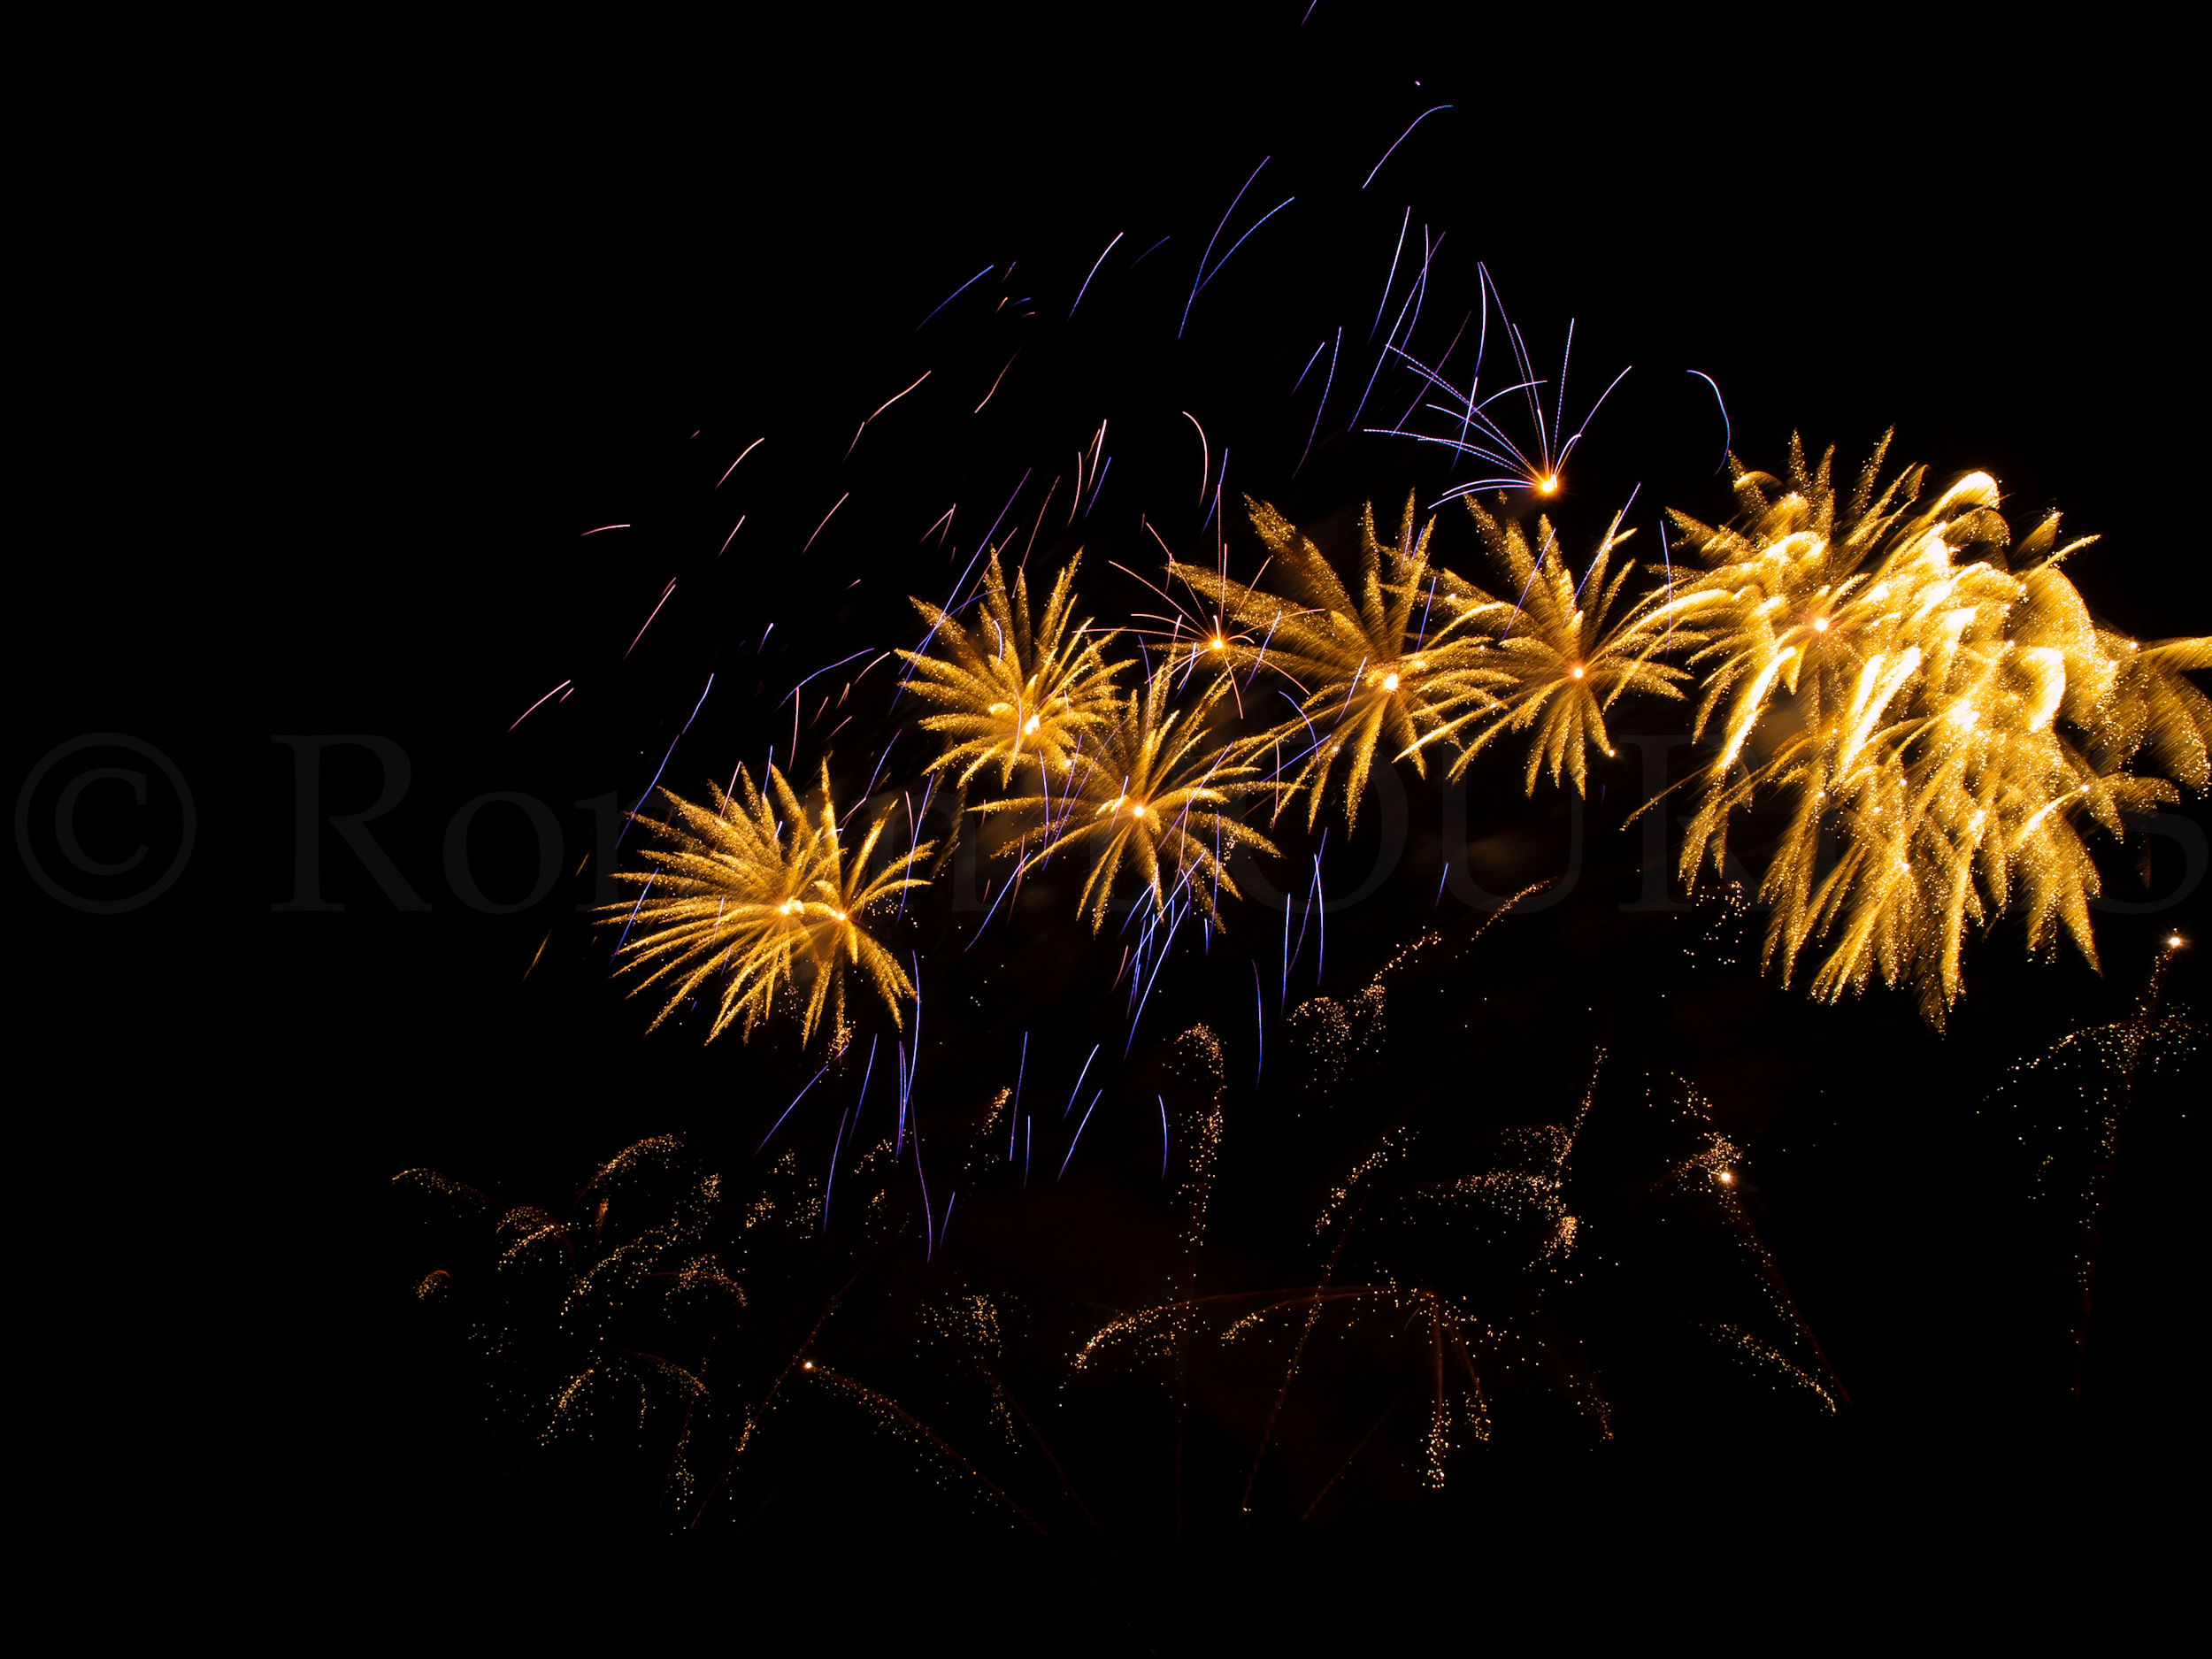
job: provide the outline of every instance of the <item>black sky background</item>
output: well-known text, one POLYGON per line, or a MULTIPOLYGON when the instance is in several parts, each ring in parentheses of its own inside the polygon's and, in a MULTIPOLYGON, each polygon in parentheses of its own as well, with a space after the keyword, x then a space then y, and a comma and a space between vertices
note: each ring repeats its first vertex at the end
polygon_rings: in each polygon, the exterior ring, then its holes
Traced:
MULTIPOLYGON (((1284 392, 1332 327, 1364 336, 1402 213, 1447 236, 1419 338, 1438 350, 1486 264, 1547 370, 1576 319, 1571 408, 1636 365, 1588 440, 1561 520, 1586 541, 1625 497, 1719 516, 1719 421, 1693 366, 1724 388, 1736 453, 1772 468, 1793 429, 1850 465, 1892 424, 1897 457, 1995 473, 2021 520, 2048 503, 2106 540, 2071 572, 2099 611, 2148 636, 2208 631, 2187 492, 2200 329, 2191 279, 2196 206, 2154 66, 2070 39, 1711 37, 1586 44, 1591 19, 1474 29, 1322 4, 1188 20, 1166 13, 920 27, 894 40, 730 29, 703 65, 678 38, 572 59, 426 50, 326 102, 309 90, 87 148, 99 161, 51 188, 42 268, 50 374, 21 453, 40 547, 23 562, 14 775, 80 731, 133 732, 173 756, 196 791, 196 856, 161 902, 122 918, 67 913, 19 876, 17 910, 35 930, 21 1030, 41 1065, 38 1201, 50 1229, 91 1202, 140 1263, 108 1381, 56 1384, 111 1490, 134 1463, 202 1466, 155 1398, 209 1388, 239 1456, 274 1471, 257 1505, 319 1527, 403 1534, 425 1507, 495 1512, 486 1453, 415 1398, 378 1205, 390 1174, 417 1164, 549 1205, 630 1139, 672 1128, 743 1138, 797 1061, 652 1038, 593 970, 573 904, 591 796, 638 797, 710 670, 716 684, 667 776, 687 790, 777 740, 790 682, 849 650, 909 641, 908 592, 940 597, 958 569, 920 530, 956 497, 958 560, 1025 467, 1049 473, 1108 419, 1118 464, 1080 539, 1101 613, 1129 608, 1141 510, 1173 540, 1199 535, 1188 407, 1236 454, 1228 481, 1324 520, 1425 476, 1401 446, 1331 434, 1291 479, 1312 400, 1284 392), (431 913, 400 913, 326 829, 326 887, 343 915, 290 916, 292 772, 272 733, 378 733, 412 757, 409 797, 377 830, 431 913), (460 802, 511 788, 551 802, 569 837, 561 886, 529 914, 489 918, 458 903, 442 869, 442 833, 460 802), (1235 227, 1294 195, 1172 328, 1214 221, 1264 156, 1235 227), (933 378, 839 459, 860 418, 926 368, 933 378), (1028 339, 979 417, 968 382, 1028 339), (514 714, 565 677, 579 693, 507 735, 514 714), (914 325, 977 266, 1008 264, 940 317, 914 325), (1029 337, 979 303, 1004 294, 1041 313, 1029 337), (188 1390, 149 1349, 205 1348, 188 1390), (677 591, 627 663, 622 649, 671 576, 677 591), (1417 114, 1440 104, 1368 187, 1358 181, 1417 114), (1071 324, 1064 315, 1091 260, 1119 232, 1071 324)), ((2140 1475, 2174 1436, 2193 1294, 2195 1184, 2178 1101, 2145 1101, 2122 1180, 2085 1418, 2070 1406, 2006 1135, 1973 1109, 2006 1064, 2074 1025, 2119 1017, 2168 926, 2201 933, 2202 895, 2172 913, 2101 921, 2106 970, 2024 968, 1995 939, 1975 955, 1969 999, 1940 1042, 1893 995, 1830 1011, 1750 983, 1701 1022, 1609 1010, 1701 1082, 1749 1139, 1761 1225, 1858 1402, 1838 1444, 1946 1489, 2086 1463, 2140 1475)), ((1627 771, 1591 810, 1590 928, 1634 894, 1634 839, 1616 830, 1627 771)), ((1342 936, 1346 983, 1408 928, 1388 895, 1342 936)), ((526 887, 530 864, 488 813, 472 846, 496 893, 526 887)), ((1590 1040, 1586 1025, 1537 1009, 1527 1079, 1590 1040)), ((375 776, 334 755, 326 793, 368 796, 375 776)), ((1737 1447, 1744 1480, 1811 1452, 1737 1447)), ((1403 888, 1432 887, 1437 866, 1416 833, 1403 888)), ((45 1304, 73 1325, 96 1292, 77 1284, 45 1304)), ((2201 1002, 2194 956, 2168 995, 2201 1002)))

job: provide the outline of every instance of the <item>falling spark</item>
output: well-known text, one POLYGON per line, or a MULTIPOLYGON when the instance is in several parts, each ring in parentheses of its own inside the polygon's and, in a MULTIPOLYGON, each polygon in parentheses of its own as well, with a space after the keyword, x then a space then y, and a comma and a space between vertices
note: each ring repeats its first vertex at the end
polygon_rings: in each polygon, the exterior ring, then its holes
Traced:
POLYGON ((565 680, 527 708, 508 729, 511 733, 534 710, 557 694, 572 684, 572 680, 565 680))
POLYGON ((851 495, 849 490, 839 498, 809 537, 801 550, 802 557, 810 549, 814 541, 826 526, 829 520, 851 495))
POLYGON ((996 268, 995 264, 987 266, 957 288, 917 325, 916 334, 956 298, 996 268))
POLYGON ((1686 372, 1705 380, 1713 390, 1724 420, 1724 449, 1720 463, 1717 464, 1715 473, 1718 473, 1726 464, 1727 457, 1732 448, 1732 430, 1719 387, 1713 378, 1701 371, 1692 369, 1686 372))
POLYGON ((764 434, 749 443, 731 464, 714 487, 718 490, 741 462, 748 456, 764 441, 764 434))
POLYGON ((1070 1144, 1068 1151, 1056 1177, 1056 1182, 1063 1179, 1090 1118, 1103 1093, 1102 1087, 1094 1097, 1070 1144))
POLYGON ((1255 181, 1271 157, 1264 157, 1262 161, 1235 196, 1202 254, 1178 331, 1179 339, 1187 324, 1190 309, 1205 278, 1206 265, 1221 233, 1251 182, 1255 181))
POLYGON ((624 661, 631 654, 664 604, 677 584, 677 579, 672 579, 659 599, 624 654, 624 661))
POLYGON ((1449 109, 1454 106, 1446 105, 1432 108, 1417 117, 1384 154, 1372 169, 1360 188, 1363 191, 1390 157, 1418 125, 1429 116, 1449 109))
POLYGON ((1107 256, 1123 237, 1124 233, 1118 232, 1098 257, 1087 273, 1070 310, 1069 316, 1072 317, 1097 270, 1107 256))

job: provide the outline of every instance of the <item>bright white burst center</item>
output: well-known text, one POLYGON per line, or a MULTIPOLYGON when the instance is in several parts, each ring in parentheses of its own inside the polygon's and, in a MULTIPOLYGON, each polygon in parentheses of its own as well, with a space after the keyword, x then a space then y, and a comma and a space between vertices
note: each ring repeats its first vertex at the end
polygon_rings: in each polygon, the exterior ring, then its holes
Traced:
POLYGON ((1399 675, 1394 672, 1386 675, 1382 682, 1383 687, 1386 691, 1394 691, 1398 688, 1400 681, 1399 675))

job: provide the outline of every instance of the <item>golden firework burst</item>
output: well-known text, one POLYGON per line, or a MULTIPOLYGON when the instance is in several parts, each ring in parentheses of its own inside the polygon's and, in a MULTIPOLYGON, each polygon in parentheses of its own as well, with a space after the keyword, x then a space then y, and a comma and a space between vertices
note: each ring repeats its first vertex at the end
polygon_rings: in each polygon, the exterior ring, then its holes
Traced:
POLYGON ((896 1025, 913 986, 895 958, 868 930, 867 915, 908 888, 926 885, 902 873, 934 846, 926 842, 878 867, 873 856, 886 821, 879 814, 850 850, 839 824, 825 767, 811 812, 771 765, 765 797, 741 768, 735 800, 709 781, 710 806, 660 791, 672 813, 664 821, 638 817, 659 841, 642 853, 651 869, 616 874, 641 887, 634 904, 607 906, 602 919, 624 930, 619 972, 638 974, 632 995, 658 984, 667 995, 653 1026, 718 982, 709 1041, 737 1020, 743 1038, 769 1015, 782 991, 797 998, 805 981, 801 1041, 810 1041, 827 1010, 831 1031, 844 1026, 846 968, 856 968, 881 995, 896 1025))
POLYGON ((1271 667, 1302 690, 1294 718, 1246 741, 1245 753, 1291 750, 1294 772, 1282 799, 1306 794, 1310 828, 1340 772, 1346 826, 1352 827, 1379 743, 1386 740, 1425 775, 1420 748, 1461 709, 1498 707, 1491 690, 1509 680, 1471 638, 1448 636, 1446 613, 1431 603, 1441 575, 1428 564, 1433 518, 1416 530, 1414 498, 1409 495, 1398 538, 1386 549, 1376 535, 1371 506, 1362 511, 1358 599, 1315 545, 1269 504, 1247 498, 1253 521, 1271 553, 1271 588, 1241 585, 1207 567, 1171 563, 1171 574, 1214 601, 1258 638, 1204 642, 1227 672, 1271 667))
POLYGON ((995 549, 985 571, 979 614, 971 626, 924 600, 911 600, 932 628, 923 650, 896 653, 913 668, 910 689, 944 711, 924 718, 920 726, 941 736, 944 748, 931 771, 956 771, 956 787, 963 792, 974 774, 995 764, 1002 788, 1020 767, 1035 764, 1064 774, 1083 739, 1118 718, 1118 698, 1113 680, 1124 664, 1106 661, 1100 647, 1110 634, 1093 635, 1088 621, 1071 626, 1072 585, 1080 555, 1071 558, 1056 580, 1041 617, 1033 625, 1025 572, 1018 569, 1010 593, 995 549))
POLYGON ((1077 903, 1091 910, 1094 933, 1102 926, 1116 877, 1126 864, 1145 885, 1157 912, 1164 912, 1179 890, 1187 888, 1193 903, 1218 928, 1217 894, 1240 896, 1225 863, 1240 844, 1274 855, 1276 847, 1227 810, 1236 800, 1271 787, 1252 777, 1256 768, 1239 763, 1236 746, 1210 733, 1208 718, 1227 690, 1226 679, 1217 679, 1184 710, 1169 707, 1179 671, 1187 679, 1190 668, 1170 662, 1155 672, 1141 696, 1132 695, 1120 704, 1118 721, 1103 732, 1056 789, 1046 770, 1039 793, 985 803, 975 811, 1010 813, 1034 826, 1018 845, 1039 844, 1017 868, 1017 877, 1060 852, 1082 847, 1093 855, 1093 867, 1077 903))
POLYGON ((1614 552, 1632 534, 1617 513, 1581 578, 1574 577, 1548 518, 1539 517, 1534 549, 1519 523, 1494 517, 1468 497, 1468 505, 1494 566, 1517 597, 1502 599, 1446 570, 1440 572, 1442 598, 1451 611, 1446 632, 1477 650, 1499 688, 1489 707, 1471 709, 1421 737, 1422 745, 1450 739, 1461 747, 1449 775, 1456 781, 1479 751, 1503 733, 1533 729, 1525 763, 1525 786, 1532 795, 1539 773, 1548 766, 1555 785, 1566 774, 1585 793, 1586 752, 1615 753, 1603 714, 1630 691, 1680 700, 1686 671, 1655 658, 1667 642, 1650 616, 1633 612, 1609 631, 1607 622, 1635 565, 1625 558, 1607 580, 1614 552))
POLYGON ((2054 948, 2061 929, 2095 963, 2088 907, 2100 881, 2081 830, 2087 821, 2123 836, 2122 813, 2177 800, 2171 783, 2126 770, 2143 757, 2194 788, 2204 787, 2212 705, 2181 673, 2212 664, 2212 641, 2183 638, 2145 645, 2098 625, 2057 564, 2095 538, 2060 545, 2055 512, 2014 545, 1994 479, 1974 472, 1919 506, 1925 468, 1907 468, 1877 489, 1886 438, 1846 498, 1832 484, 1832 450, 1809 469, 1793 439, 1786 479, 1736 468, 1739 519, 1718 528, 1675 513, 1689 550, 1708 566, 1646 607, 1637 620, 1692 639, 1691 663, 1707 664, 1697 733, 1723 710, 1720 755, 1708 769, 1681 857, 1684 876, 1724 868, 1730 818, 1767 790, 1788 799, 1788 824, 1760 887, 1773 908, 1763 953, 1786 982, 1811 941, 1835 939, 1812 980, 1813 994, 1832 1001, 1879 973, 1887 985, 1910 981, 1927 1019, 1939 1025, 1961 992, 1964 939, 2017 903, 2032 951, 2054 948), (1833 838, 1833 863, 1823 874, 1823 841, 1833 838))

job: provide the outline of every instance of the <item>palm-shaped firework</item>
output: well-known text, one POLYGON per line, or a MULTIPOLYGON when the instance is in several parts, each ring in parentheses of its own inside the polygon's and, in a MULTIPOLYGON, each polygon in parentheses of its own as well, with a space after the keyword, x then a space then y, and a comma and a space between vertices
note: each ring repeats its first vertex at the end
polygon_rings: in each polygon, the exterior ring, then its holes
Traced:
POLYGON ((1236 749, 1208 733, 1208 718, 1227 690, 1227 680, 1216 680, 1185 710, 1170 709, 1179 669, 1172 662, 1156 670, 1142 695, 1122 703, 1118 720, 1092 745, 1061 787, 1055 788, 1048 768, 1038 794, 986 803, 979 812, 1012 812, 1029 821, 1040 844, 1018 868, 1018 876, 1064 850, 1082 847, 1093 853, 1093 866, 1077 905, 1090 908, 1094 933, 1102 926, 1114 881, 1125 864, 1133 869, 1160 914, 1187 888, 1190 902, 1219 928, 1218 894, 1240 896, 1225 863, 1240 844, 1274 855, 1274 845, 1225 810, 1237 799, 1271 787, 1252 777, 1256 768, 1238 763, 1236 749))
POLYGON ((846 850, 824 770, 816 809, 811 814, 772 765, 765 779, 774 808, 740 769, 741 797, 733 799, 709 781, 712 810, 660 790, 673 813, 668 820, 641 819, 663 843, 643 852, 651 870, 616 876, 643 884, 634 906, 609 906, 605 920, 623 928, 620 971, 639 972, 632 995, 659 983, 668 994, 654 1027, 718 979, 721 982, 708 1040, 738 1020, 744 1038, 770 1013, 780 991, 796 995, 802 975, 810 980, 802 1018, 802 1041, 810 1041, 826 1010, 833 1030, 844 1025, 846 967, 856 967, 874 987, 899 1024, 901 1002, 914 991, 896 960, 866 929, 866 914, 920 881, 902 874, 934 844, 917 845, 904 856, 872 872, 872 856, 885 823, 879 815, 853 851, 846 850))
POLYGON ((1303 691, 1294 718, 1247 741, 1247 753, 1290 750, 1294 772, 1284 795, 1308 795, 1308 827, 1317 820, 1341 757, 1344 818, 1352 826, 1378 744, 1386 740, 1421 767, 1420 743, 1461 709, 1497 707, 1489 689, 1506 681, 1476 641, 1442 637, 1445 617, 1430 603, 1439 578, 1427 561, 1433 519, 1416 532, 1413 497, 1409 496, 1398 539, 1386 549, 1376 537, 1371 506, 1362 512, 1360 593, 1356 600, 1318 549, 1268 504, 1253 500, 1248 506, 1278 574, 1274 588, 1235 583, 1214 570, 1177 563, 1170 572, 1262 638, 1218 642, 1218 653, 1231 670, 1271 667, 1303 691))
POLYGON ((1563 557, 1548 518, 1538 518, 1536 549, 1517 523, 1494 518, 1470 499, 1469 507, 1494 565, 1518 596, 1502 599, 1447 571, 1440 572, 1440 596, 1452 612, 1445 632, 1473 645, 1502 687, 1487 707, 1471 710, 1422 737, 1423 745, 1452 738, 1463 749, 1449 775, 1456 781, 1475 755, 1502 733, 1535 729, 1527 754, 1525 785, 1532 795, 1539 772, 1548 766, 1554 783, 1569 774, 1578 793, 1586 788, 1586 751, 1614 752, 1603 713, 1631 690, 1678 700, 1685 671, 1653 659, 1665 643, 1649 618, 1632 614, 1609 632, 1607 621, 1634 564, 1627 560, 1607 580, 1611 557, 1630 534, 1617 513, 1584 574, 1578 580, 1563 557))
POLYGON ((980 614, 972 626, 926 601, 912 601, 933 631, 920 651, 897 652, 912 668, 911 689, 944 710, 921 720, 922 728, 939 734, 945 747, 931 771, 957 771, 954 784, 963 792, 975 773, 995 764, 1002 787, 1025 763, 1040 763, 1048 772, 1067 773, 1082 740, 1117 718, 1118 695, 1112 680, 1123 664, 1107 662, 1087 623, 1070 627, 1078 555, 1060 572, 1041 616, 1033 624, 1025 573, 1018 569, 1010 594, 995 549, 984 574, 980 614))

